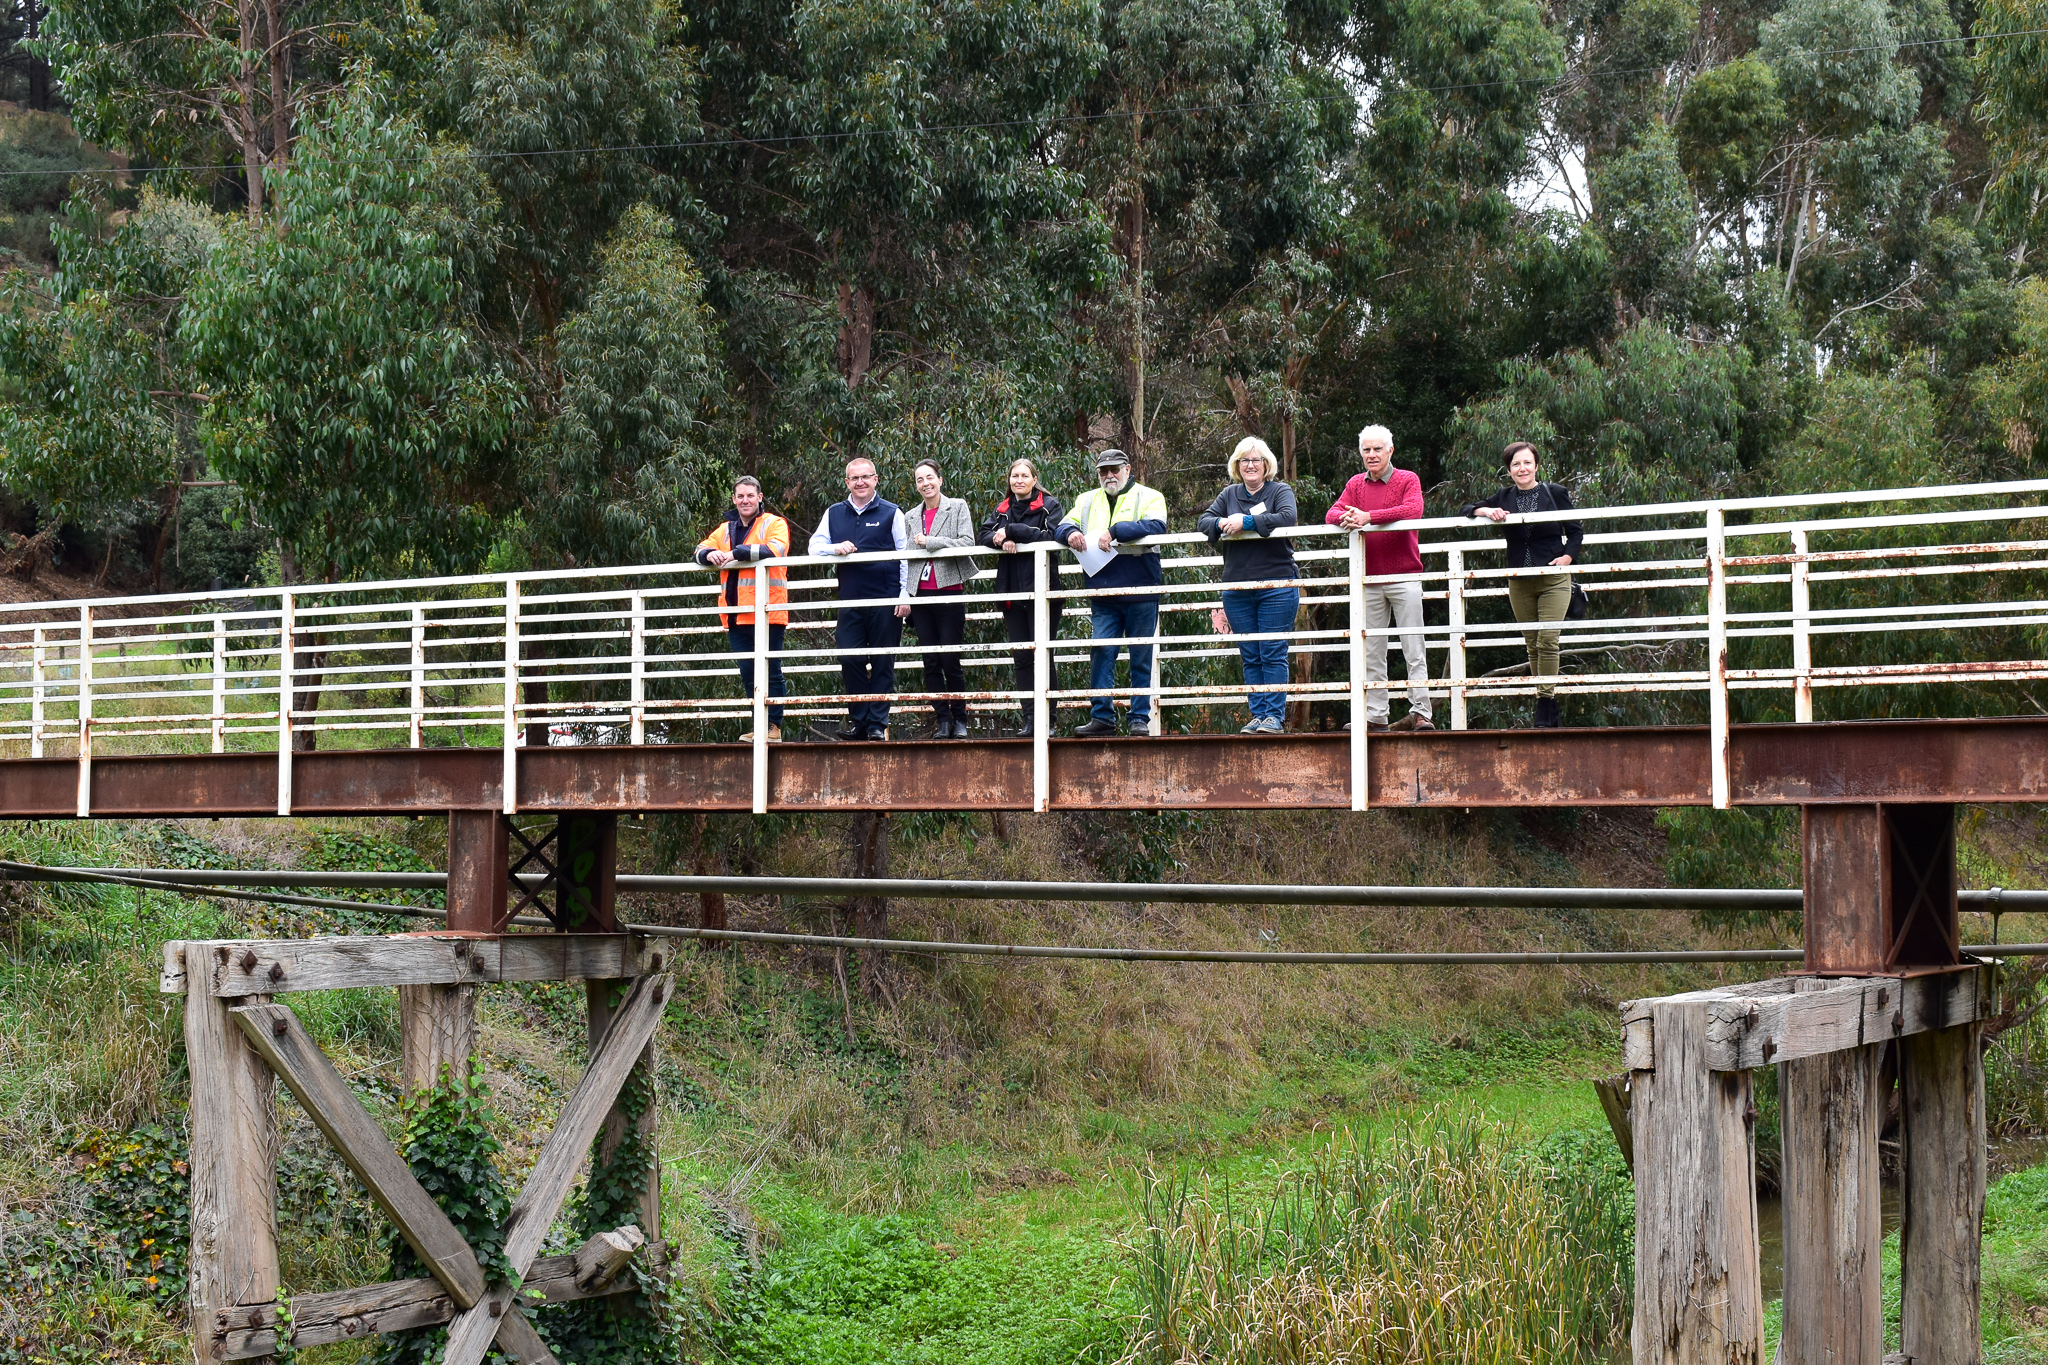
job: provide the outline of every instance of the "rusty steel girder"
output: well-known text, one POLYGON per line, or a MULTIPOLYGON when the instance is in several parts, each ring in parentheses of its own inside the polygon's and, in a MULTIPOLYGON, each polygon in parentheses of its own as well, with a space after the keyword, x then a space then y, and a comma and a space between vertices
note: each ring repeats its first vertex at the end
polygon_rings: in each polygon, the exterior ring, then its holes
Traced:
MULTIPOLYGON (((1709 736, 1703 727, 1474 731, 1374 735, 1368 745, 1369 803, 1375 807, 1665 806, 1709 803, 1709 736)), ((1729 775, 1735 803, 1748 805, 2048 801, 2048 719, 1878 721, 1734 727, 1729 775)), ((1349 736, 1307 733, 1281 736, 1172 736, 1155 739, 1055 740, 1049 745, 1053 809, 1349 808, 1349 736)), ((783 743, 769 750, 771 811, 1030 809, 1032 744, 1026 740, 906 741, 868 744, 783 743)), ((738 744, 524 748, 518 754, 518 808, 530 811, 747 811, 751 803, 751 749, 738 744)), ((315 815, 415 813, 503 809, 502 754, 496 749, 318 751, 293 756, 292 812, 315 815)), ((97 817, 275 815, 278 756, 276 754, 97 756, 93 761, 92 814, 97 817)), ((67 818, 76 813, 77 764, 71 759, 0 759, 0 818, 67 818)))

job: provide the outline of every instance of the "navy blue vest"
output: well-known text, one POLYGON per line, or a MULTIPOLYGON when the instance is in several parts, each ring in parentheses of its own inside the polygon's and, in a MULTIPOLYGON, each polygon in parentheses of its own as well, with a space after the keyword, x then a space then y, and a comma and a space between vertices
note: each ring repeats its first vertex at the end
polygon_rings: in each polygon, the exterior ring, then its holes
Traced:
MULTIPOLYGON (((851 541, 859 552, 895 551, 894 522, 901 509, 879 496, 864 511, 856 514, 846 500, 833 504, 828 510, 829 538, 833 544, 851 541)), ((898 598, 901 588, 901 566, 894 562, 842 564, 837 571, 838 597, 842 600, 898 598)))

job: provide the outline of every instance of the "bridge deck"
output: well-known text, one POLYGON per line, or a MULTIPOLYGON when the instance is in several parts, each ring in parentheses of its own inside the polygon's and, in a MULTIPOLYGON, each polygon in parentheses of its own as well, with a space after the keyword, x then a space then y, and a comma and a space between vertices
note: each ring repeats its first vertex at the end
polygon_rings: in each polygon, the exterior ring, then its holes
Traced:
MULTIPOLYGON (((1374 735, 1368 747, 1369 803, 1376 807, 1658 806, 1710 804, 1709 732, 1704 726, 1374 735)), ((1732 803, 1754 805, 1892 802, 2000 802, 2048 800, 2048 718, 1844 722, 1732 727, 1729 760, 1732 803)), ((1058 740, 1050 745, 1051 809, 1348 808, 1349 736, 1338 733, 1269 737, 1193 736, 1111 741, 1058 740)), ((871 744, 787 743, 770 749, 770 811, 1031 809, 1032 744, 1025 739, 871 744)), ((746 811, 752 798, 750 745, 556 746, 517 750, 517 809, 535 811, 746 811)), ((305 752, 294 756, 290 806, 294 814, 369 814, 505 808, 499 749, 428 749, 305 752)), ((277 815, 277 754, 97 756, 92 763, 91 814, 95 817, 277 815)), ((77 760, 0 760, 0 818, 63 818, 77 815, 77 760)))

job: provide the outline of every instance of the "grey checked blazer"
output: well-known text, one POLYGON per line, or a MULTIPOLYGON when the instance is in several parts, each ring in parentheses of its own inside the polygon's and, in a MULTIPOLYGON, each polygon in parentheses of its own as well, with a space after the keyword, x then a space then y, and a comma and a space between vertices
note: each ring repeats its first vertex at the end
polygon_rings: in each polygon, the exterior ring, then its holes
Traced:
MULTIPOLYGON (((966 500, 942 495, 940 506, 933 520, 933 528, 927 537, 927 547, 947 549, 973 546, 976 542, 974 522, 966 500)), ((939 588, 949 588, 963 582, 979 569, 972 556, 949 556, 935 560, 936 583, 939 588)), ((905 525, 915 549, 915 536, 923 527, 923 507, 921 501, 904 508, 905 525)), ((924 565, 912 559, 910 590, 914 594, 923 579, 924 565)))

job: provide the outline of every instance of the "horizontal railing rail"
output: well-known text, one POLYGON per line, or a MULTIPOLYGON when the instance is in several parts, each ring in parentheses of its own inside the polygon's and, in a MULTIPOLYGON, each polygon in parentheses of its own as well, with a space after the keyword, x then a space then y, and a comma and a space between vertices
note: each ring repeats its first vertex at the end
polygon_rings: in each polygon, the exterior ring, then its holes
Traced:
POLYGON ((1812 721, 1817 692, 1840 714, 1924 714, 1935 706, 2040 710, 2030 686, 2048 678, 2048 480, 1654 504, 1510 515, 1503 523, 1441 516, 1353 531, 1321 525, 1280 528, 1293 553, 1292 576, 1223 582, 1221 549, 1197 532, 1173 531, 1122 548, 1160 553, 1161 583, 1093 589, 1066 547, 1043 542, 1014 550, 1031 564, 1029 589, 992 592, 1000 552, 982 547, 779 558, 718 571, 689 562, 0 605, 0 755, 76 761, 79 815, 89 814, 95 753, 275 752, 279 812, 290 812, 292 755, 312 747, 488 747, 502 751, 506 810, 517 809, 517 751, 533 742, 646 744, 752 735, 754 809, 767 809, 769 707, 802 724, 860 705, 960 707, 983 722, 1017 715, 1034 740, 1034 807, 1048 805, 1049 740, 1059 713, 1100 704, 1141 715, 1156 734, 1168 712, 1198 725, 1250 695, 1276 693, 1350 723, 1352 807, 1364 809, 1367 725, 1409 681, 1368 674, 1368 654, 1415 636, 1454 730, 1539 690, 1527 669, 1525 624, 1505 618, 1511 583, 1556 569, 1506 564, 1506 527, 1581 522, 1586 551, 1569 570, 1594 605, 1585 619, 1547 622, 1569 666, 1549 685, 1637 717, 1697 720, 1702 698, 1711 737, 1714 804, 1728 804, 1727 741, 1737 697, 1786 698, 1793 721, 1812 721), (837 596, 846 566, 965 560, 963 638, 842 647, 833 636, 843 613, 875 607, 889 620, 913 598, 837 596), (1223 627, 1221 593, 1292 588, 1301 604, 1289 628, 1235 635, 1223 627), (1279 639, 1289 643, 1289 681, 1246 685, 1230 661, 1242 645, 1279 639), (1091 639, 1090 604, 1158 601, 1156 627, 1091 639), (1152 650, 1149 678, 1081 687, 1095 650, 1152 650), (1418 535, 1420 572, 1367 574, 1374 536, 1418 535), (1419 587, 1427 616, 1419 627, 1400 627, 1373 599, 1395 585, 1419 587), (881 692, 860 691, 846 655, 885 659, 902 675, 881 692), (741 683, 774 665, 789 685, 787 699, 741 683), (966 686, 946 689, 925 668, 957 660, 966 686), (752 604, 728 602, 728 575, 744 581, 752 604), (788 616, 780 648, 771 648, 770 615, 788 616), (1020 657, 1031 662, 1028 687, 1007 675, 1020 657))

